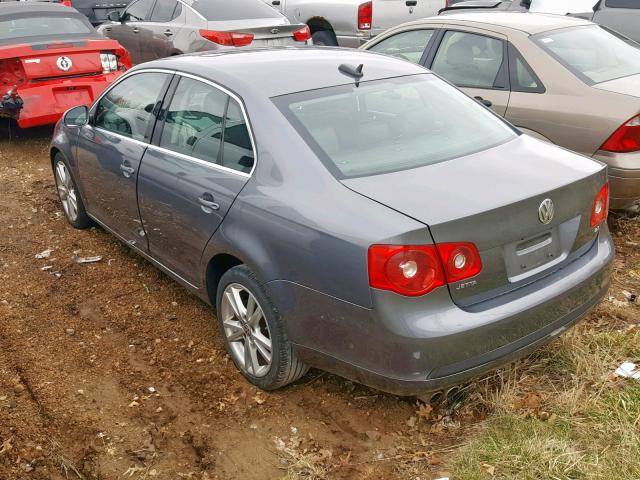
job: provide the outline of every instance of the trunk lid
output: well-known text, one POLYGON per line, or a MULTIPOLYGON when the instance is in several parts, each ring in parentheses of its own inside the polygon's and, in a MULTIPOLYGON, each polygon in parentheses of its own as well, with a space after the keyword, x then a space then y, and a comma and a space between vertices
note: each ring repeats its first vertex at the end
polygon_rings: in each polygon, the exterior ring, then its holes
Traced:
POLYGON ((590 225, 590 217, 593 200, 606 181, 606 169, 604 165, 543 142, 521 135, 515 140, 482 152, 424 167, 380 175, 343 180, 344 186, 428 225, 435 243, 473 242, 479 250, 483 265, 482 273, 473 278, 449 285, 452 298, 460 307, 467 307, 511 291, 550 273, 588 249, 597 235, 590 225), (540 205, 547 199, 554 201, 555 213, 551 221, 545 225, 539 218, 540 205))
POLYGON ((629 95, 640 99, 640 74, 635 75, 633 75, 612 80, 593 85, 593 87, 598 89, 620 94, 629 95))
POLYGON ((54 42, 0 46, 0 58, 17 58, 20 63, 26 80, 43 80, 66 77, 74 77, 101 74, 103 70, 100 58, 100 52, 115 52, 121 48, 118 43, 112 40, 95 39, 97 40, 74 40, 66 42, 54 42))
POLYGON ((290 24, 284 16, 282 19, 267 18, 263 19, 248 19, 240 21, 208 22, 208 29, 215 31, 229 31, 254 35, 254 39, 250 46, 255 47, 275 46, 296 44, 293 38, 293 32, 299 30, 305 26, 302 24, 290 24))

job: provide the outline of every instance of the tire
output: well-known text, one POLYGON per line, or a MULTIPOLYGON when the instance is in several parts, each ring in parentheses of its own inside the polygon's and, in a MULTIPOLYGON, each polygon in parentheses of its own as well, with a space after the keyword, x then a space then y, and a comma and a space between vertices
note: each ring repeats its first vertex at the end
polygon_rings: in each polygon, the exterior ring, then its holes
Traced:
POLYGON ((95 225, 95 224, 87 214, 81 196, 78 191, 76 184, 67 161, 61 153, 57 153, 54 158, 53 167, 54 176, 58 197, 62 205, 65 216, 70 224, 75 228, 80 229, 87 229, 95 225))
POLYGON ((286 335, 283 321, 266 291, 247 266, 239 265, 228 270, 221 278, 218 287, 216 302, 217 316, 220 329, 227 351, 238 369, 249 382, 263 390, 275 390, 296 381, 307 373, 309 368, 299 360, 286 335), (270 340, 271 350, 270 364, 266 366, 266 358, 263 354, 265 350, 265 339, 270 340), (231 298, 235 299, 236 308, 240 300, 244 311, 240 314, 242 321, 238 321, 237 309, 233 307, 231 298), (257 305, 255 309, 251 310, 251 296, 257 305), (258 307, 262 310, 262 317, 258 311, 258 307), (251 316, 252 311, 256 314, 251 316), (252 357, 253 352, 256 356, 252 357))
POLYGON ((326 30, 322 30, 316 32, 312 34, 312 38, 314 45, 325 46, 337 46, 337 40, 334 33, 331 31, 326 30))

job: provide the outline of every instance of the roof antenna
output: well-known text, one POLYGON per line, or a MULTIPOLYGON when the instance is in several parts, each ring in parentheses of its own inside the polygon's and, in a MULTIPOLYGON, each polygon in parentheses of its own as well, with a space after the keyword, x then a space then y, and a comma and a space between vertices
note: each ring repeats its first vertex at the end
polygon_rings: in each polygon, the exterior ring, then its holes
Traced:
POLYGON ((364 76, 363 71, 363 64, 358 65, 360 66, 355 67, 351 65, 347 64, 341 64, 338 68, 340 72, 344 74, 356 78, 356 86, 358 86, 360 79, 364 76))

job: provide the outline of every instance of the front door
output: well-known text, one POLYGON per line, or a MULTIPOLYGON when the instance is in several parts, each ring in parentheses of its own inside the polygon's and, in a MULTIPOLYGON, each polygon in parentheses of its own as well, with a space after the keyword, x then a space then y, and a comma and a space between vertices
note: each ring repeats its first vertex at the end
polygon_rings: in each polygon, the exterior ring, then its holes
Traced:
POLYGON ((92 121, 80 130, 77 149, 78 167, 89 214, 113 230, 126 241, 146 251, 147 245, 144 231, 141 224, 136 195, 136 182, 141 160, 149 142, 155 121, 155 111, 170 79, 170 74, 146 72, 129 76, 111 88, 100 100, 92 110, 92 121))
POLYGON ((506 40, 499 37, 486 35, 475 31, 461 31, 452 29, 445 31, 434 58, 429 67, 433 71, 458 87, 470 96, 479 100, 491 107, 498 115, 505 116, 510 97, 506 40))
POLYGON ((209 83, 188 77, 182 77, 167 108, 163 107, 164 122, 161 132, 156 135, 157 141, 145 152, 138 180, 138 195, 141 216, 148 238, 151 255, 189 283, 198 286, 201 256, 207 244, 248 179, 254 163, 254 148, 244 113, 237 99, 209 83))

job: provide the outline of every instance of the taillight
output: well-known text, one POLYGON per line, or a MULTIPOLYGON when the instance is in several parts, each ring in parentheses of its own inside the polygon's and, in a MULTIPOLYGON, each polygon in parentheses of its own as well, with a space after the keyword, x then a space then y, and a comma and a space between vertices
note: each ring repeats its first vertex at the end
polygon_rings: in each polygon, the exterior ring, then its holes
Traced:
POLYGON ((233 32, 229 32, 205 30, 200 30, 200 35, 204 38, 212 42, 225 46, 232 46, 239 47, 251 44, 255 36, 251 34, 233 32))
POLYGON ((24 84, 26 80, 26 75, 19 58, 8 59, 0 60, 0 89, 5 90, 7 86, 10 89, 24 84))
POLYGON ((592 205, 591 214, 590 224, 592 228, 596 227, 605 221, 608 215, 609 205, 609 183, 607 182, 598 193, 595 197, 592 205))
POLYGON ((298 30, 293 32, 293 37, 295 41, 300 42, 304 42, 308 41, 311 37, 311 32, 308 26, 305 25, 304 27, 298 30))
POLYGON ((100 53, 100 57, 101 63, 103 69, 103 73, 105 74, 114 72, 118 70, 118 59, 116 55, 112 53, 100 53))
POLYGON ((635 152, 640 150, 640 114, 625 123, 613 133, 601 147, 601 150, 612 152, 621 153, 635 152))
POLYGON ((370 1, 359 5, 358 10, 358 30, 370 30, 372 25, 373 3, 370 1))
POLYGON ((71 0, 61 0, 60 3, 65 6, 70 7, 74 6, 73 5, 71 0))
POLYGON ((395 292, 407 296, 420 296, 448 283, 456 282, 476 275, 481 271, 482 266, 479 253, 474 245, 470 243, 447 243, 436 245, 417 245, 411 246, 389 245, 372 245, 368 252, 368 264, 369 282, 371 287, 395 292))

